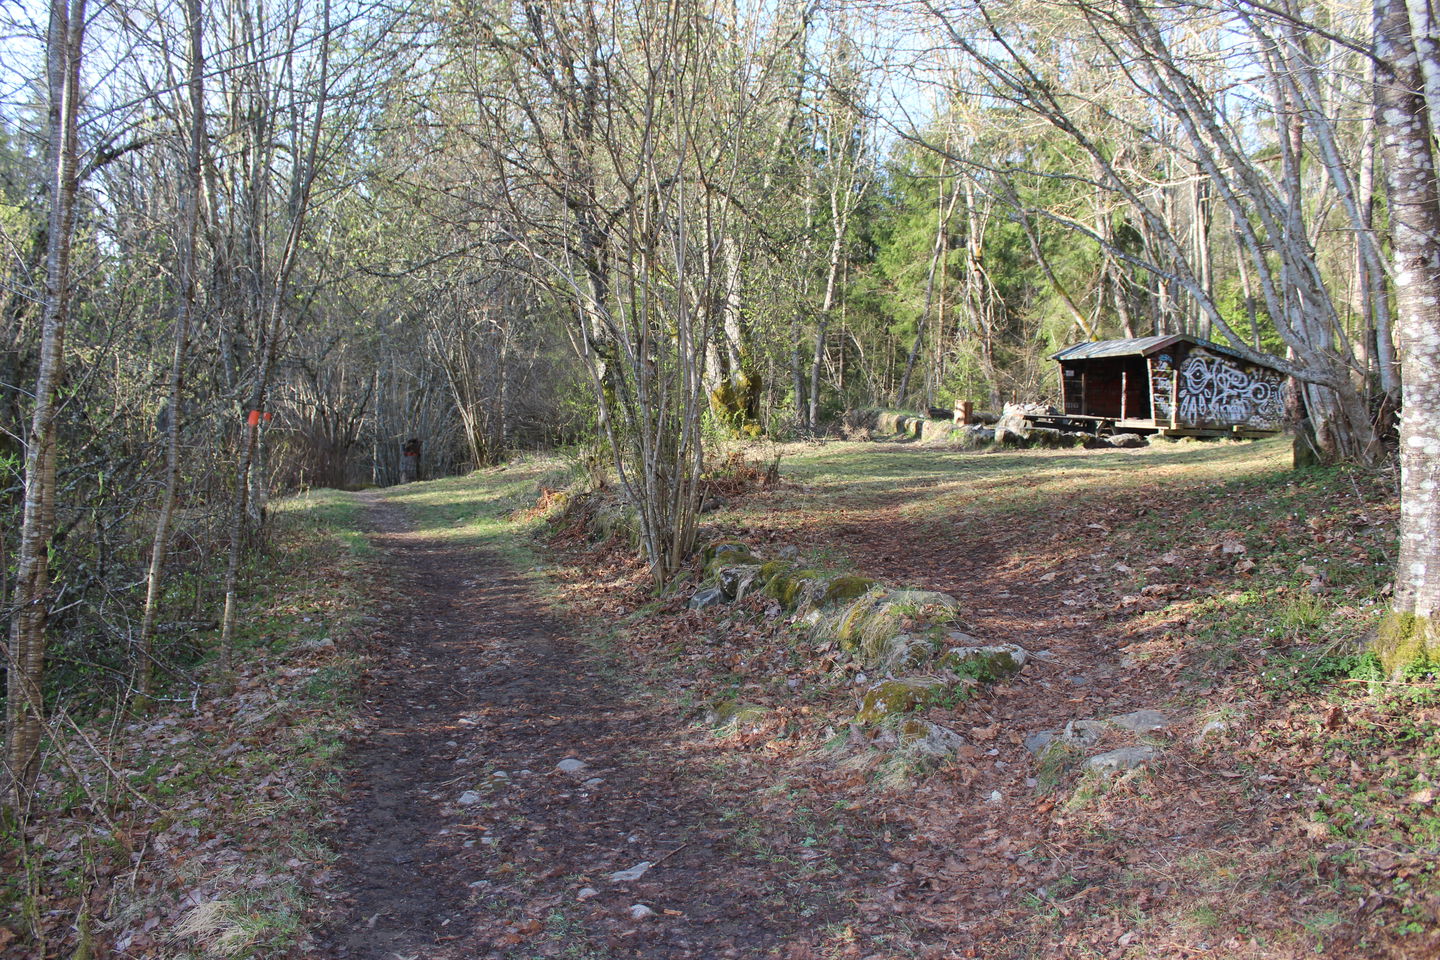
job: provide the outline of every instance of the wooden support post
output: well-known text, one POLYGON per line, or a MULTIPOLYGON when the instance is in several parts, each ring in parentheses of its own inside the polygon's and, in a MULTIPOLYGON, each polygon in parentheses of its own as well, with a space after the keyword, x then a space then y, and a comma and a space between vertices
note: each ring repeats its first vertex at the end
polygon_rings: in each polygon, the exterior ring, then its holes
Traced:
POLYGON ((1178 409, 1179 405, 1179 373, 1177 368, 1171 371, 1171 384, 1170 388, 1171 406, 1171 412, 1170 423, 1172 427, 1178 427, 1179 423, 1178 409))
POLYGON ((969 425, 973 420, 973 402, 968 400, 956 402, 954 410, 954 423, 960 425, 969 425))

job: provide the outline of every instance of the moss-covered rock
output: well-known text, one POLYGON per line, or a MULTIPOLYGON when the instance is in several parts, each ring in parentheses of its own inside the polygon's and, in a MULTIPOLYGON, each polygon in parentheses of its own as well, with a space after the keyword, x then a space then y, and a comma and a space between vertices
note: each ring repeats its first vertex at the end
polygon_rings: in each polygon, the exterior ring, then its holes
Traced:
POLYGON ((722 543, 705 548, 702 554, 707 575, 713 575, 723 567, 753 565, 758 567, 763 561, 752 553, 748 546, 738 543, 722 543))
POLYGON ((902 721, 897 730, 898 741, 901 748, 919 755, 938 758, 953 757, 964 744, 963 738, 953 731, 943 726, 919 718, 911 717, 902 721))
POLYGON ((1066 449, 1078 446, 1083 442, 1083 438, 1073 433, 1051 428, 1033 427, 1028 432, 1028 439, 1032 445, 1044 448, 1059 449, 1066 449))
POLYGON ((801 569, 777 574, 765 583, 764 592, 790 610, 799 608, 815 593, 823 582, 823 578, 817 570, 801 569))
POLYGON ((720 587, 728 598, 735 600, 743 599, 753 588, 759 576, 760 566, 753 564, 729 566, 720 568, 717 575, 720 587))
POLYGON ((880 667, 891 670, 915 669, 930 663, 934 658, 937 648, 936 642, 927 636, 903 632, 895 635, 882 645, 877 645, 874 662, 880 667))
POLYGON ((1019 673, 1028 659, 1028 653, 1016 644, 995 644, 953 647, 942 655, 937 665, 956 674, 984 682, 991 682, 1007 678, 1019 673))
POLYGON ((743 370, 734 374, 727 380, 722 382, 711 391, 709 397, 712 412, 717 420, 739 435, 758 436, 762 431, 758 420, 763 381, 758 373, 743 370))
POLYGON ((707 545, 702 550, 702 559, 707 564, 711 563, 721 553, 747 554, 751 552, 747 544, 736 541, 722 541, 717 543, 707 545))
POLYGON ((793 565, 783 560, 777 559, 763 563, 760 568, 759 577, 763 583, 767 583, 778 574, 790 571, 793 565))
POLYGON ((736 700, 729 700, 716 703, 709 707, 706 712, 707 722, 716 727, 729 727, 758 722, 764 719, 769 712, 763 707, 736 700))
POLYGON ((880 681, 868 688, 862 698, 860 707, 855 716, 855 722, 865 726, 889 717, 908 713, 920 706, 942 701, 957 692, 952 682, 940 678, 922 677, 880 681))
POLYGON ((826 604, 836 603, 853 600, 867 594, 875 585, 875 581, 864 577, 856 576, 840 576, 830 581, 826 587, 822 596, 821 603, 826 604))
POLYGON ((958 605, 954 598, 942 593, 916 590, 883 591, 873 587, 837 610, 818 618, 811 629, 811 638, 818 640, 835 639, 843 652, 856 654, 869 665, 893 668, 917 666, 929 660, 938 648, 937 638, 943 634, 943 624, 952 620, 958 605))

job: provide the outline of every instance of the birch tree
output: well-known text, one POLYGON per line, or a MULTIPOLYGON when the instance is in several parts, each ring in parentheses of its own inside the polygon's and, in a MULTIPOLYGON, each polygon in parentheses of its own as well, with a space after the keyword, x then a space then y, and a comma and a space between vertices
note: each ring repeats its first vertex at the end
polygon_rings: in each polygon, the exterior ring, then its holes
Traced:
POLYGON ((1427 4, 1393 0, 1375 0, 1374 25, 1379 125, 1382 133, 1390 213, 1395 301, 1398 323, 1404 400, 1400 428, 1401 503, 1400 540, 1392 611, 1380 630, 1376 648, 1389 668, 1397 672, 1415 664, 1440 664, 1440 491, 1440 199, 1437 195, 1434 116, 1440 104, 1440 87, 1436 75, 1436 23, 1427 4))
POLYGON ((25 456, 25 491, 8 651, 6 740, 6 775, 10 778, 8 797, 17 807, 25 804, 37 774, 43 724, 46 623, 50 598, 49 549, 55 521, 57 435, 57 405, 64 372, 66 327, 69 322, 73 282, 71 264, 79 170, 78 115, 81 104, 80 75, 86 23, 86 0, 51 0, 46 54, 47 138, 49 205, 40 360, 25 456))

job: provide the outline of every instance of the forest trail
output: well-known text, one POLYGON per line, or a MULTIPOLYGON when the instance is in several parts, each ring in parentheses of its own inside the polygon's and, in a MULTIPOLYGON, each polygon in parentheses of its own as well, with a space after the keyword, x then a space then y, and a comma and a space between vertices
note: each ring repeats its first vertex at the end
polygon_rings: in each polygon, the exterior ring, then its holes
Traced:
MULTIPOLYGON (((365 731, 351 746, 351 779, 338 848, 347 913, 327 931, 323 955, 339 958, 624 957, 643 958, 809 956, 803 944, 834 918, 836 898, 812 883, 813 870, 779 870, 774 850, 797 844, 792 824, 765 811, 685 753, 686 734, 639 690, 572 636, 501 556, 414 532, 403 510, 378 494, 365 494, 376 546, 387 552, 392 585, 406 603, 386 611, 375 637, 374 666, 364 691, 365 731), (653 865, 633 882, 609 876, 647 862, 653 865), (572 775, 556 768, 567 757, 583 761, 585 769, 572 775), (632 919, 636 904, 654 915, 632 919)), ((866 874, 862 840, 846 856, 846 878, 866 874)))

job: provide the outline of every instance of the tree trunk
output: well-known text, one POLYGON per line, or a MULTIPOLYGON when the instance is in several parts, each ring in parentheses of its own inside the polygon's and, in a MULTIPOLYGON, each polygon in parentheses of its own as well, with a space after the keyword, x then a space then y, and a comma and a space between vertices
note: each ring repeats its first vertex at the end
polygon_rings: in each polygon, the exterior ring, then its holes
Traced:
POLYGON ((926 328, 926 322, 933 302, 936 283, 937 269, 941 269, 945 255, 948 224, 961 193, 958 183, 947 206, 945 202, 945 188, 943 178, 940 183, 936 214, 936 230, 927 275, 924 301, 913 342, 909 352, 896 397, 897 406, 904 408, 907 401, 913 372, 922 349, 926 328))
POLYGON ((6 774, 10 779, 7 799, 20 809, 28 800, 37 774, 43 722, 43 683, 49 591, 48 555, 55 522, 57 396, 64 370, 64 337, 69 315, 71 291, 71 252, 77 192, 77 113, 80 99, 79 76, 85 24, 85 0, 51 0, 47 57, 49 163, 51 175, 41 344, 33 413, 25 460, 25 490, 10 638, 6 726, 6 774))
POLYGON ((1393 606, 1377 638, 1377 651, 1388 669, 1397 673, 1414 664, 1440 664, 1440 537, 1440 314, 1440 198, 1437 194, 1432 122, 1424 95, 1425 84, 1404 0, 1376 0, 1374 9, 1377 63, 1378 117, 1383 140, 1392 230, 1392 250, 1404 401, 1400 430, 1401 498, 1400 538, 1393 606))

